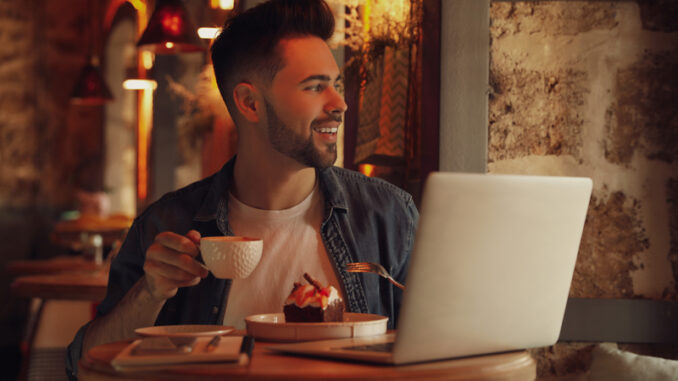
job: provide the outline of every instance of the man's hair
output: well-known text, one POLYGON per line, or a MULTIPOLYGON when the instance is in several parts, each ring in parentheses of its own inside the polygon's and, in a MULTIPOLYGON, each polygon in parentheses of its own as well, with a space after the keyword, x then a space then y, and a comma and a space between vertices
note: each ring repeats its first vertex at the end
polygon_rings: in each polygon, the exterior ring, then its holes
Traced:
POLYGON ((212 45, 211 52, 216 81, 220 92, 231 114, 235 112, 232 93, 235 86, 240 82, 256 76, 267 83, 271 82, 284 64, 278 45, 282 39, 294 37, 314 36, 326 41, 333 35, 335 26, 334 18, 330 8, 323 0, 270 0, 233 16, 225 22, 221 32, 212 45))

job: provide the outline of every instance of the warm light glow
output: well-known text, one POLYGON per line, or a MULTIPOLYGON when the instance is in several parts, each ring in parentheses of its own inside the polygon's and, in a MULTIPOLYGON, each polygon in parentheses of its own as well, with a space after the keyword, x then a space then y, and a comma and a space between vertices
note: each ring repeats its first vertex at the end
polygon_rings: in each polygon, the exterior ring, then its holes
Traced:
MULTIPOLYGON (((153 91, 143 90, 138 92, 137 103, 138 116, 137 125, 137 188, 138 206, 144 206, 148 191, 147 173, 148 139, 152 121, 152 101, 153 91)), ((111 0, 109 1, 104 19, 104 30, 110 31, 114 20, 120 6, 126 3, 131 4, 136 11, 136 16, 137 38, 141 36, 146 27, 148 21, 146 0, 111 0)), ((137 56, 137 73, 140 78, 145 78, 147 70, 151 69, 153 65, 153 53, 142 51, 137 56)))
POLYGON ((154 53, 150 51, 146 50, 141 50, 139 52, 141 56, 140 59, 144 68, 148 70, 152 69, 154 61, 154 53))
POLYGON ((152 125, 153 99, 153 90, 145 89, 140 92, 139 124, 137 134, 137 195, 142 204, 146 199, 148 195, 148 160, 152 125))
POLYGON ((363 164, 359 166, 359 171, 368 177, 371 176, 374 171, 375 166, 370 164, 363 164))
POLYGON ((128 79, 122 82, 123 88, 129 90, 155 90, 157 87, 157 82, 153 80, 139 79, 128 79))
POLYGON ((139 36, 143 32, 146 22, 146 11, 147 7, 144 0, 110 0, 104 18, 104 30, 109 31, 111 30, 112 24, 119 9, 119 7, 125 3, 129 3, 137 12, 137 32, 139 36))
POLYGON ((232 10, 234 7, 234 0, 210 0, 210 4, 211 8, 218 8, 226 10, 232 10))
POLYGON ((202 28, 198 28, 198 36, 202 39, 214 39, 217 37, 221 30, 220 28, 212 27, 200 27, 202 28))
POLYGON ((397 42, 402 36, 397 33, 393 33, 397 31, 393 29, 394 25, 403 25, 407 22, 410 11, 410 0, 393 0, 385 1, 367 0, 365 4, 365 31, 374 36, 388 36, 392 38, 397 42))
POLYGON ((391 41, 397 44, 410 42, 414 29, 413 12, 411 0, 343 0, 346 5, 346 13, 345 44, 352 49, 366 51, 373 48, 370 44, 372 40, 383 41, 391 41))
POLYGON ((161 22, 164 30, 169 34, 176 35, 180 35, 183 25, 182 20, 180 16, 176 14, 172 14, 170 15, 166 15, 162 18, 161 22))
MULTIPOLYGON (((152 91, 143 90, 138 92, 137 103, 137 111, 138 115, 137 126, 137 182, 136 186, 137 194, 137 207, 145 205, 148 191, 147 172, 148 143, 148 138, 139 139, 140 136, 149 136, 152 120, 152 91), (140 161, 143 162, 143 170, 138 170, 141 166, 140 161)), ((141 36, 146 27, 148 19, 146 6, 141 7, 134 3, 140 0, 130 2, 137 10, 137 35, 141 36)), ((137 55, 137 65, 138 75, 142 78, 146 78, 146 71, 152 67, 153 62, 152 53, 149 53, 150 61, 150 67, 147 68, 147 57, 142 53, 137 55)))
POLYGON ((174 47, 174 43, 172 42, 165 42, 165 47, 168 49, 172 49, 174 47))
POLYGON ((372 2, 369 0, 367 0, 364 5, 363 12, 363 26, 365 42, 366 44, 369 40, 370 22, 370 18, 372 11, 372 2))
POLYGON ((406 22, 410 11, 410 0, 400 0, 378 1, 373 1, 369 0, 367 1, 371 6, 372 16, 376 23, 388 20, 398 23, 402 23, 406 22))

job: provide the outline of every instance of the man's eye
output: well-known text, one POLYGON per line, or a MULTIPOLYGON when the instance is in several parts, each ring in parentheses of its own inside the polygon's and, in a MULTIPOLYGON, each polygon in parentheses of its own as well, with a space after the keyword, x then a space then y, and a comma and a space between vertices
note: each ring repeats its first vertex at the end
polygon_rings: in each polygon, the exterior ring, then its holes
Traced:
POLYGON ((308 90, 316 92, 321 92, 325 89, 325 85, 320 84, 316 84, 318 85, 315 85, 307 87, 307 91, 308 90))
POLYGON ((335 90, 340 93, 343 94, 344 88, 344 86, 343 82, 338 82, 334 84, 334 86, 335 90))

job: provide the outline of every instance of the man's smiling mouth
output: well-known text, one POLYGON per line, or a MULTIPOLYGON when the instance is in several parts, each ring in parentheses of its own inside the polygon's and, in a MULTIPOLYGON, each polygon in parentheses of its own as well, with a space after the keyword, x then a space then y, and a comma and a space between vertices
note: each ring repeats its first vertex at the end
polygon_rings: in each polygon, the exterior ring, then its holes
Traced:
POLYGON ((320 133, 332 134, 336 134, 338 130, 338 127, 312 127, 313 131, 320 133))
POLYGON ((329 117, 315 120, 311 125, 311 129, 315 132, 323 134, 336 135, 341 124, 343 118, 338 115, 330 115, 329 117))

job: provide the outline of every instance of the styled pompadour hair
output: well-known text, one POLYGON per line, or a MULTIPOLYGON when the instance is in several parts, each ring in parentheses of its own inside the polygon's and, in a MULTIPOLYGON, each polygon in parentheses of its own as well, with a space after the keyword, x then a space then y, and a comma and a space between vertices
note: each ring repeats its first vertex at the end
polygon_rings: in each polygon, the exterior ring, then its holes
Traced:
POLYGON ((232 93, 235 86, 253 76, 270 83, 284 64, 283 60, 278 48, 281 39, 293 37, 314 36, 326 41, 333 35, 335 26, 334 17, 330 8, 323 0, 270 0, 233 16, 226 21, 221 32, 212 45, 211 52, 216 81, 220 92, 230 112, 234 116, 234 102, 232 93))

